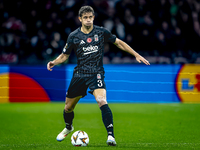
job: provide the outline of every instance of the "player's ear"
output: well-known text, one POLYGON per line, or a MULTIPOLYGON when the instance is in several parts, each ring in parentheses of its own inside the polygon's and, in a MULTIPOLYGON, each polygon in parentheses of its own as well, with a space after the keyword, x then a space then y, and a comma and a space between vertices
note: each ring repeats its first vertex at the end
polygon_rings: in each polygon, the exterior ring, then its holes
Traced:
POLYGON ((82 22, 82 21, 81 17, 78 17, 79 21, 82 22))

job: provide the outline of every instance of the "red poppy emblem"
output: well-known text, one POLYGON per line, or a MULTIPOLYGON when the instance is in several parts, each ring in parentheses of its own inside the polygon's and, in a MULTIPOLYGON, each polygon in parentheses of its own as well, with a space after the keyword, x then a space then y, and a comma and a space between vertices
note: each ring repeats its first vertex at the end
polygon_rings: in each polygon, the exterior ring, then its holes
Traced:
POLYGON ((93 40, 90 38, 88 38, 87 41, 89 43, 93 40))

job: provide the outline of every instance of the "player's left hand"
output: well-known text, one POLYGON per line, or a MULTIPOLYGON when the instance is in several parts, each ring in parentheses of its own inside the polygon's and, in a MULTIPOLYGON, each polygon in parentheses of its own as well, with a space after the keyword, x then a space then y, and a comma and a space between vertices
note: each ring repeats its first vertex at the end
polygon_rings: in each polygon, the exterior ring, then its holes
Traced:
POLYGON ((149 61, 148 61, 143 57, 141 55, 137 55, 136 58, 136 59, 140 64, 142 62, 147 65, 150 65, 149 61))

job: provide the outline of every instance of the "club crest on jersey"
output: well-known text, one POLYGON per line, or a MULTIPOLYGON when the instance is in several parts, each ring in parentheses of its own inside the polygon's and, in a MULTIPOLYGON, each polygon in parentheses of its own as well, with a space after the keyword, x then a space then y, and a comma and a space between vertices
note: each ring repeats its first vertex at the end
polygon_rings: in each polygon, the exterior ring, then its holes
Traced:
POLYGON ((90 39, 89 37, 87 40, 88 43, 91 43, 92 41, 91 37, 90 39))
POLYGON ((97 74, 97 79, 101 79, 101 74, 97 74))
POLYGON ((94 35, 94 40, 97 41, 98 41, 98 35, 94 35))

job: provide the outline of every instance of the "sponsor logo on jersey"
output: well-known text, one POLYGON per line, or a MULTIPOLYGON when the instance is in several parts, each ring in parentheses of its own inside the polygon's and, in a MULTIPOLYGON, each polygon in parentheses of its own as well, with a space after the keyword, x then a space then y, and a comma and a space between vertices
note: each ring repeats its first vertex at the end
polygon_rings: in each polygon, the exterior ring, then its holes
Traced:
POLYGON ((65 53, 68 46, 68 43, 66 43, 65 47, 63 49, 63 53, 65 53))
POLYGON ((94 39, 97 43, 98 39, 98 35, 94 35, 94 39))
POLYGON ((178 96, 180 100, 180 101, 185 102, 200 102, 200 65, 183 65, 179 71, 179 72, 176 78, 176 91, 178 96))
POLYGON ((84 44, 86 43, 82 40, 81 39, 80 45, 84 44))
POLYGON ((67 42, 64 48, 66 49, 68 47, 68 43, 67 42))
POLYGON ((89 37, 87 40, 88 43, 91 43, 92 41, 91 37, 90 39, 89 37))
POLYGON ((83 47, 84 55, 85 55, 99 51, 98 50, 98 46, 94 46, 90 45, 89 47, 83 47))

